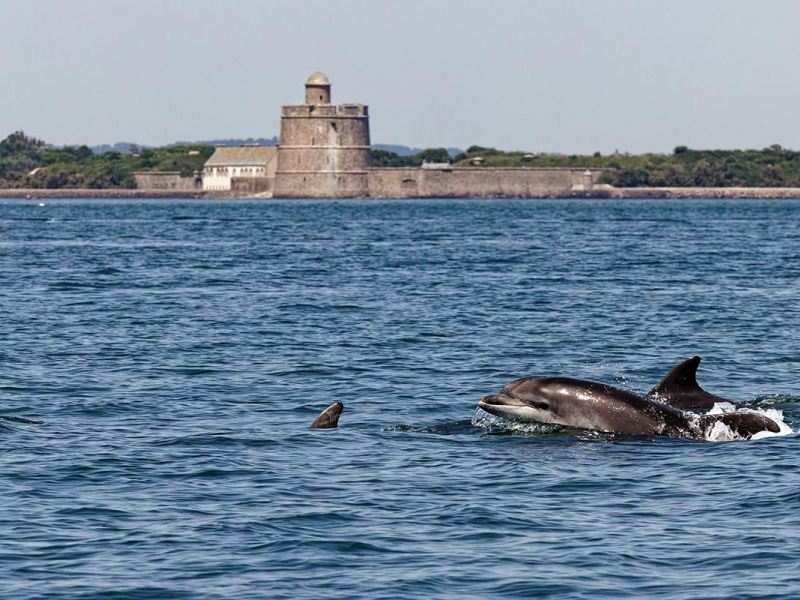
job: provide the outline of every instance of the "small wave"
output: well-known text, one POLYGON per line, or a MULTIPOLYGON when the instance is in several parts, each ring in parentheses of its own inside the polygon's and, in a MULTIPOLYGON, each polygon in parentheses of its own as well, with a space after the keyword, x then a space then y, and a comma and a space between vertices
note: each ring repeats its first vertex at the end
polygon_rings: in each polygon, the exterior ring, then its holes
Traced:
POLYGON ((56 511, 56 514, 65 515, 78 516, 85 515, 93 517, 97 516, 114 517, 127 517, 131 514, 126 511, 105 507, 83 506, 81 507, 69 507, 60 509, 56 511))
POLYGON ((200 434, 177 437, 165 438, 152 443, 156 446, 167 447, 171 446, 202 447, 225 446, 236 446, 239 442, 235 437, 220 433, 221 434, 200 434))
POLYGON ((775 395, 768 395, 760 396, 755 399, 754 404, 760 406, 769 406, 800 403, 800 396, 796 396, 783 394, 777 394, 775 395))
POLYGON ((202 367, 183 367, 170 369, 166 369, 163 371, 173 373, 181 375, 194 376, 199 376, 215 374, 219 372, 217 369, 202 367))
POLYGON ((291 303, 289 304, 281 304, 275 307, 278 311, 307 311, 322 310, 322 307, 316 304, 304 303, 291 303))
POLYGON ((58 281, 49 286, 48 291, 64 291, 86 289, 93 289, 105 287, 105 284, 88 283, 73 281, 58 281))
POLYGON ((212 278, 204 281, 202 285, 210 287, 219 286, 233 286, 237 285, 237 281, 232 279, 212 278))
POLYGON ((474 432, 475 425, 473 420, 464 420, 455 422, 438 424, 436 425, 417 427, 409 425, 398 425, 385 428, 381 431, 390 432, 423 433, 441 435, 456 435, 474 432))
POLYGON ((31 420, 19 417, 10 416, 6 416, 0 415, 0 420, 11 422, 27 424, 44 424, 40 421, 31 420))
POLYGON ((494 258, 488 258, 482 261, 486 264, 511 264, 520 262, 520 259, 517 257, 498 257, 494 258))

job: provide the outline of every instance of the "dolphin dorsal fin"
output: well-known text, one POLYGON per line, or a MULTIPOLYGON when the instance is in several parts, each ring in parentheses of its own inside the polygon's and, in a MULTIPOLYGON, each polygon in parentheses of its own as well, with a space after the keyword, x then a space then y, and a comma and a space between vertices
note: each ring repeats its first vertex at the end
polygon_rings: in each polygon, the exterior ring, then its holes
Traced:
POLYGON ((666 396, 679 392, 702 391, 696 379, 696 372, 701 360, 700 356, 694 356, 681 362, 672 369, 646 396, 666 396))
POLYGON ((338 421, 343 409, 343 405, 340 401, 323 410, 310 426, 310 429, 321 429, 336 428, 338 425, 338 421))

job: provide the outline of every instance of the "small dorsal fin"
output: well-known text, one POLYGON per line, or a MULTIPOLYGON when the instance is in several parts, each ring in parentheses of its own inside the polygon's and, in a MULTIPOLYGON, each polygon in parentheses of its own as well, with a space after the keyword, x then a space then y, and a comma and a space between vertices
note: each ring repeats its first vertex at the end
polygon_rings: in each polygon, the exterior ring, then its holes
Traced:
POLYGON ((338 421, 343 410, 343 405, 340 401, 323 410, 310 426, 311 429, 321 429, 336 428, 338 425, 338 421))
POLYGON ((672 369, 647 395, 650 396, 666 396, 678 392, 703 391, 697 382, 696 377, 696 372, 701 360, 700 356, 694 356, 681 362, 672 369))

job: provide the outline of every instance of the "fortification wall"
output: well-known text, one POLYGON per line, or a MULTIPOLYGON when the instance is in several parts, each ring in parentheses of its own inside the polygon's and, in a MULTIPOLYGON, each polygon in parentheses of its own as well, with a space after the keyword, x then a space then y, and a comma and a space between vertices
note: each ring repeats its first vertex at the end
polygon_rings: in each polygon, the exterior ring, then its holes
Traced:
POLYGON ((231 180, 231 192, 237 195, 250 195, 261 194, 274 191, 274 178, 264 177, 233 177, 231 180))
POLYGON ((336 105, 291 105, 282 107, 281 131, 274 193, 275 197, 294 198, 332 198, 367 197, 369 193, 369 183, 368 170, 371 164, 371 150, 367 106, 355 104, 336 105))
POLYGON ((440 169, 392 168, 374 168, 369 170, 369 196, 375 198, 534 198, 570 195, 573 189, 590 190, 602 171, 581 169, 556 168, 546 169, 506 168, 468 168, 440 169))
POLYGON ((135 172, 134 175, 137 189, 146 190, 182 190, 189 191, 202 189, 202 179, 199 177, 181 177, 179 172, 135 172))

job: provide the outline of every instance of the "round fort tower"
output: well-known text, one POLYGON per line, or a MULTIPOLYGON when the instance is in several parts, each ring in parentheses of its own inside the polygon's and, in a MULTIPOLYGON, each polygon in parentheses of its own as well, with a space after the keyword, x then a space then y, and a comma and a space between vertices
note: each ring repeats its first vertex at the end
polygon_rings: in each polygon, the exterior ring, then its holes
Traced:
POLYGON ((331 104, 331 83, 323 73, 313 73, 306 82, 305 104, 283 106, 274 193, 274 197, 291 198, 347 198, 369 197, 368 170, 371 165, 371 152, 368 113, 368 107, 360 104, 331 104))

